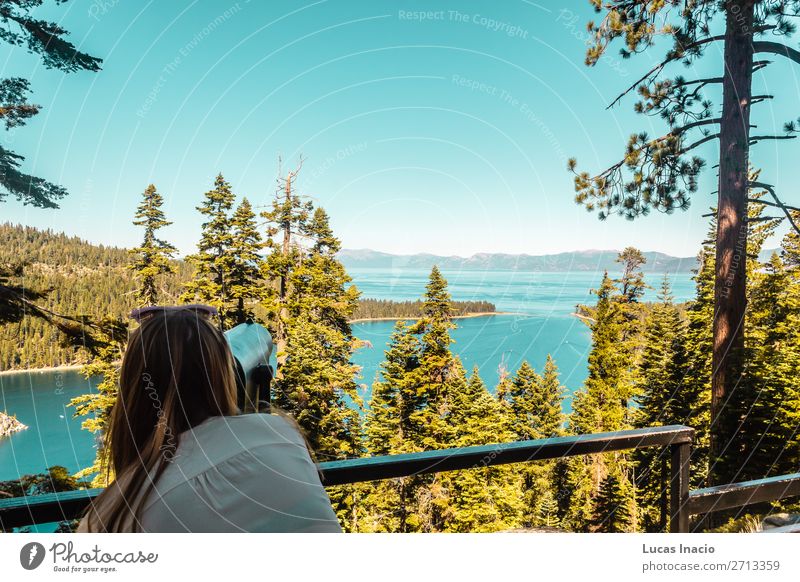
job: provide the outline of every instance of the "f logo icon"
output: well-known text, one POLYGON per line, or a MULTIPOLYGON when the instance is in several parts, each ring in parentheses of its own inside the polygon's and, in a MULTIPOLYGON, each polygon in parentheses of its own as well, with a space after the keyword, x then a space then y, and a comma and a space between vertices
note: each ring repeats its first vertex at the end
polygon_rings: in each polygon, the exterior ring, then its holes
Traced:
POLYGON ((45 549, 43 545, 37 542, 30 542, 23 546, 20 552, 20 562, 23 568, 27 570, 33 570, 40 566, 45 557, 45 549))

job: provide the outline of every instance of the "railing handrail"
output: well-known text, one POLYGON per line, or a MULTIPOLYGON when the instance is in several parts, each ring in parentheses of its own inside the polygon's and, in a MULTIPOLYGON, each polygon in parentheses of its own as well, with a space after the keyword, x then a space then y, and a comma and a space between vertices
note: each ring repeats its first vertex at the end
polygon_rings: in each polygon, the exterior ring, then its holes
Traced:
POLYGON ((690 491, 687 506, 688 513, 692 515, 733 508, 800 495, 800 472, 761 479, 715 486, 690 491))
MULTIPOLYGON (((658 446, 670 446, 674 449, 687 450, 693 439, 694 429, 681 425, 666 426, 505 443, 481 446, 445 449, 397 455, 358 458, 319 463, 324 485, 329 486, 504 464, 552 459, 565 457, 658 446)), ((0 500, 0 528, 7 529, 32 524, 54 522, 78 517, 90 502, 101 493, 104 489, 85 489, 73 491, 36 495, 0 500)))
POLYGON ((319 464, 325 485, 336 485, 474 468, 480 466, 485 466, 544 460, 622 450, 682 444, 691 444, 695 429, 681 425, 666 426, 523 441, 480 446, 434 450, 416 453, 358 458, 327 462, 319 464))

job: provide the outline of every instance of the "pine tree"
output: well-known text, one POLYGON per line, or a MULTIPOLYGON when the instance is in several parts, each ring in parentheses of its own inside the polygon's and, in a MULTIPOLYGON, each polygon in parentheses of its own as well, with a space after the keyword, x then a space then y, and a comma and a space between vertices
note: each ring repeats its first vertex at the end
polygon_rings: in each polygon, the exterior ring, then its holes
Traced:
POLYGON ((401 320, 396 323, 381 366, 380 379, 374 385, 365 424, 366 444, 371 455, 383 455, 396 454, 401 451, 408 452, 406 448, 411 447, 416 440, 415 436, 421 434, 421 428, 413 423, 412 411, 419 406, 414 378, 411 373, 419 366, 419 345, 418 338, 409 332, 408 326, 401 320))
POLYGON ((646 259, 639 249, 632 247, 627 247, 616 257, 616 262, 621 263, 623 267, 622 277, 619 280, 615 281, 620 287, 622 299, 630 303, 638 302, 644 294, 648 286, 644 281, 644 277, 641 271, 641 267, 646 263, 646 259))
MULTIPOLYGON (((479 465, 462 471, 450 472, 442 476, 447 497, 443 530, 454 532, 487 532, 513 528, 518 525, 521 507, 517 474, 512 466, 487 467, 479 465)), ((473 369, 471 377, 467 380, 461 362, 455 359, 456 382, 453 388, 452 406, 448 419, 454 439, 450 446, 460 447, 481 446, 508 440, 510 435, 504 434, 501 405, 490 395, 479 375, 477 367, 473 369)))
POLYGON ((354 350, 360 345, 348 324, 357 306, 359 293, 336 256, 340 244, 329 228, 326 212, 318 208, 305 233, 312 242, 307 252, 299 249, 303 257, 289 272, 283 325, 287 335, 283 363, 274 385, 277 405, 294 415, 320 458, 331 459, 361 455, 359 415, 348 403, 360 404, 355 377, 358 369, 350 361, 354 350))
POLYGON ((542 500, 538 507, 538 512, 535 523, 540 527, 553 528, 558 528, 561 524, 559 513, 558 499, 557 494, 554 494, 552 490, 548 490, 543 496, 542 500))
MULTIPOLYGON (((632 379, 631 322, 626 316, 625 305, 618 290, 606 272, 600 286, 595 292, 598 298, 596 306, 587 311, 593 315, 590 325, 592 332, 592 349, 589 356, 589 373, 583 387, 574 394, 569 423, 570 431, 574 434, 583 434, 623 430, 631 427, 627 400, 634 394, 632 379)), ((595 517, 594 502, 601 481, 608 473, 614 473, 622 481, 628 478, 630 462, 626 453, 612 453, 603 455, 574 457, 567 460, 563 485, 569 498, 564 519, 566 526, 577 531, 588 531, 595 517)), ((621 486, 627 490, 631 486, 625 481, 621 486)))
POLYGON ((597 470, 599 466, 591 456, 567 458, 556 463, 557 476, 556 481, 561 496, 559 506, 562 526, 569 531, 580 532, 588 532, 593 518, 593 505, 595 493, 598 486, 597 470))
POLYGON ((228 279, 228 292, 233 304, 228 314, 233 325, 255 319, 253 304, 267 297, 267 292, 262 280, 263 260, 260 253, 264 246, 255 221, 255 214, 248 199, 244 198, 234 212, 230 222, 232 229, 229 252, 231 258, 228 279))
POLYGON ((523 361, 515 375, 502 390, 498 390, 498 394, 508 407, 508 422, 514 439, 519 441, 524 440, 531 440, 542 438, 539 423, 539 411, 536 406, 537 394, 542 383, 542 379, 530 365, 527 361, 523 361))
POLYGON ((541 436, 536 438, 549 438, 562 436, 564 432, 566 419, 563 410, 563 402, 566 389, 560 382, 558 368, 552 356, 548 353, 543 371, 539 390, 535 393, 534 406, 538 413, 536 425, 541 436))
POLYGON ((229 278, 233 262, 230 248, 233 241, 233 234, 230 213, 235 197, 228 182, 226 182, 222 174, 218 174, 212 190, 206 192, 204 201, 197 209, 207 219, 202 225, 202 232, 196 253, 185 258, 194 265, 195 273, 193 279, 185 285, 185 291, 181 298, 185 302, 199 302, 216 307, 219 312, 219 325, 222 330, 227 329, 231 323, 228 313, 231 306, 230 283, 229 278))
MULTIPOLYGON (((766 469, 759 461, 761 437, 768 429, 773 412, 768 409, 776 403, 762 405, 771 400, 760 377, 761 372, 754 358, 761 340, 757 339, 759 324, 753 325, 754 312, 750 308, 744 322, 744 343, 740 360, 742 364, 736 389, 726 394, 725 400, 720 404, 715 421, 712 425, 712 436, 716 433, 717 454, 712 460, 710 469, 716 480, 727 483, 761 477, 766 469)), ((752 283, 748 288, 748 300, 752 300, 755 291, 763 278, 762 264, 757 260, 765 242, 774 232, 780 221, 763 215, 766 206, 758 201, 767 193, 762 190, 750 192, 746 246, 740 250, 741 259, 745 264, 746 276, 752 283)), ((772 318, 771 307, 767 307, 766 322, 772 318)), ((758 172, 752 172, 751 181, 757 180, 758 172)))
POLYGON ((290 278, 294 269, 301 262, 302 250, 297 240, 298 236, 305 232, 312 206, 309 201, 303 201, 302 197, 296 192, 294 184, 302 165, 302 160, 300 166, 283 178, 279 179, 279 187, 272 202, 272 209, 261 214, 268 224, 266 246, 269 251, 264 263, 264 277, 272 282, 265 305, 276 348, 277 369, 276 378, 280 379, 284 362, 287 356, 286 350, 287 336, 288 305, 290 290, 290 278))
POLYGON ((274 404, 292 415, 303 430, 313 451, 319 461, 333 460, 361 455, 359 417, 360 397, 357 392, 354 377, 358 369, 348 361, 354 345, 338 331, 305 315, 295 318, 288 330, 287 346, 288 356, 284 364, 282 378, 273 384, 274 404))
MULTIPOLYGON (((310 242, 308 248, 297 247, 292 254, 298 261, 286 270, 285 294, 282 300, 279 320, 284 339, 280 352, 278 373, 273 384, 276 405, 293 415, 303 430, 318 459, 327 460, 361 456, 364 451, 359 410, 364 406, 355 380, 359 368, 351 362, 353 353, 361 344, 353 335, 349 322, 357 308, 359 294, 336 255, 341 245, 331 230, 326 212, 318 207, 310 221, 303 222, 301 234, 310 242)), ((357 500, 362 487, 346 486, 329 489, 329 494, 344 527, 349 530, 358 528, 359 510, 357 500)))
POLYGON ((631 510, 631 496, 629 491, 626 487, 624 481, 611 472, 602 480, 594 506, 594 515, 592 523, 595 532, 612 533, 622 533, 630 531, 633 523, 633 518, 631 510))
POLYGON ((600 286, 595 292, 598 298, 596 306, 592 309, 593 319, 590 324, 592 335, 592 348, 588 360, 589 373, 583 388, 575 394, 570 421, 571 431, 576 434, 622 430, 626 427, 627 417, 627 397, 632 393, 630 373, 631 357, 623 340, 628 324, 621 306, 619 291, 605 272, 600 286))
MULTIPOLYGON (((687 359, 685 342, 686 326, 677 307, 673 304, 669 276, 665 273, 657 304, 652 306, 645 323, 644 345, 638 367, 637 382, 639 386, 636 400, 638 404, 634 417, 634 426, 638 428, 676 424, 682 424, 685 419, 675 413, 676 397, 680 394, 687 370, 687 359)), ((667 493, 669 489, 669 475, 666 470, 668 449, 637 449, 633 454, 636 468, 638 500, 643 519, 643 525, 646 531, 666 531, 668 514, 667 493)))
MULTIPOLYGON (((419 406, 416 382, 413 372, 419 365, 419 342, 417 337, 409 332, 408 327, 404 321, 397 321, 381 366, 380 378, 374 385, 365 422, 366 448, 370 456, 419 452, 422 429, 412 414, 419 406)), ((363 531, 402 532, 419 531, 420 527, 417 511, 417 495, 423 480, 418 476, 402 478, 371 483, 365 501, 368 517, 363 520, 363 531)))
MULTIPOLYGON (((797 379, 800 375, 800 306, 800 235, 791 229, 782 240, 783 273, 776 267, 776 278, 785 278, 786 292, 779 303, 780 328, 776 330, 778 340, 774 345, 779 358, 776 371, 783 379, 783 393, 779 400, 780 410, 776 417, 777 427, 776 431, 782 435, 784 448, 770 472, 781 474, 796 471, 800 464, 800 391, 797 379)), ((800 211, 794 211, 793 215, 796 224, 800 223, 800 211)))
POLYGON ((360 293, 352 282, 343 265, 337 258, 337 254, 341 248, 341 243, 334 235, 329 224, 329 217, 323 208, 315 208, 310 220, 303 225, 303 235, 310 241, 311 246, 291 272, 289 279, 290 294, 286 298, 286 312, 290 318, 302 313, 312 313, 313 317, 333 328, 339 329, 349 340, 354 341, 350 324, 358 304, 360 293))
MULTIPOLYGON (((781 247, 781 255, 786 267, 793 270, 800 267, 800 233, 794 230, 790 230, 782 240, 781 247)), ((800 210, 792 210, 791 214, 794 224, 800 224, 800 210)))
MULTIPOLYGON (((449 333, 455 326, 452 320, 452 308, 446 280, 435 265, 431 271, 423 300, 423 316, 408 330, 420 337, 419 365, 412 373, 413 382, 417 385, 418 400, 416 409, 411 413, 413 420, 420 428, 417 445, 424 451, 451 447, 456 433, 446 419, 452 409, 452 398, 455 389, 463 384, 463 379, 459 374, 460 365, 449 349, 453 341, 449 333)), ((440 474, 425 475, 425 486, 421 491, 419 516, 421 531, 443 531, 445 515, 448 508, 448 500, 444 477, 440 474)))
POLYGON ((749 408, 742 420, 740 429, 743 445, 735 480, 754 479, 795 472, 799 461, 797 438, 800 427, 800 399, 797 379, 800 375, 800 303, 797 286, 793 281, 776 252, 765 265, 766 269, 752 275, 753 286, 749 303, 746 342, 747 355, 746 384, 754 386, 749 408))
POLYGON ((92 465, 77 472, 76 478, 92 477, 92 487, 105 487, 115 478, 111 473, 110 452, 105 448, 104 433, 108 426, 111 410, 117 400, 119 377, 119 367, 118 363, 125 351, 127 339, 127 326, 123 321, 113 318, 106 318, 98 323, 84 326, 86 332, 84 348, 93 359, 80 371, 85 378, 102 378, 96 388, 96 392, 75 397, 70 401, 69 406, 75 407, 74 415, 86 417, 81 426, 85 430, 95 434, 98 442, 96 457, 92 465))
MULTIPOLYGON (((375 384, 371 406, 377 406, 367 420, 367 441, 370 454, 425 451, 451 447, 457 441, 458 430, 450 420, 454 412, 453 397, 467 387, 461 362, 450 352, 452 323, 450 298, 446 281, 437 267, 433 267, 423 299, 423 317, 411 326, 397 325, 383 370, 383 381, 375 384), (388 427, 381 426, 381 421, 387 421, 388 427), (380 441, 392 443, 388 447, 380 441)), ((451 515, 449 479, 441 474, 427 474, 400 480, 392 490, 390 486, 378 484, 368 496, 371 500, 382 495, 378 511, 387 528, 396 526, 396 531, 443 532, 451 515)), ((378 518, 369 517, 372 529, 381 529, 378 518)))
POLYGON ((442 275, 437 266, 433 266, 423 299, 423 316, 411 327, 411 332, 421 335, 422 350, 421 359, 421 376, 431 384, 429 402, 433 402, 438 397, 447 397, 444 387, 453 363, 453 356, 450 350, 450 346, 453 342, 449 332, 456 326, 452 320, 452 311, 450 295, 447 289, 447 282, 442 275))
MULTIPOLYGON (((562 409, 565 388, 559 383, 557 366, 550 355, 548 355, 542 377, 524 360, 502 397, 507 404, 507 417, 513 440, 530 440, 556 437, 564 434, 565 419, 562 409)), ((542 506, 546 503, 556 503, 555 476, 556 461, 534 461, 513 467, 519 477, 523 504, 522 511, 522 526, 529 527, 545 525, 554 521, 550 511, 542 506)))
POLYGON ((636 425, 641 427, 672 423, 673 416, 672 409, 673 400, 685 373, 685 348, 684 344, 685 324, 677 307, 673 302, 669 277, 665 274, 657 302, 651 307, 644 325, 644 344, 638 364, 637 385, 637 401, 639 405, 636 416, 636 425))
POLYGON ((680 388, 673 401, 673 410, 676 420, 695 429, 695 437, 690 456, 690 482, 693 487, 703 487, 709 483, 710 412, 712 361, 715 259, 713 238, 716 232, 716 221, 712 219, 707 241, 698 255, 698 267, 693 278, 695 282, 695 298, 687 303, 686 310, 687 325, 685 342, 687 359, 687 370, 680 388))
POLYGON ((421 344, 419 362, 419 367, 413 372, 417 379, 420 397, 419 408, 415 413, 418 417, 417 421, 423 429, 421 445, 425 450, 443 448, 453 441, 453 434, 444 419, 450 411, 453 382, 459 381, 454 357, 449 347, 453 342, 449 332, 456 326, 452 320, 450 297, 447 287, 447 283, 436 265, 431 271, 424 296, 423 317, 410 327, 410 332, 419 335, 421 344))
MULTIPOLYGON (((669 2, 646 0, 590 0, 600 18, 586 25, 593 42, 586 52, 586 65, 595 66, 613 43, 622 40, 624 57, 646 52, 652 58, 654 45, 659 44, 662 56, 653 68, 621 93, 611 104, 634 92, 642 98, 633 107, 640 114, 661 117, 669 127, 655 139, 643 132, 631 134, 622 157, 599 173, 577 172, 574 158, 567 165, 575 175, 576 201, 591 210, 598 209, 600 219, 615 213, 633 219, 655 210, 668 213, 689 207, 690 195, 698 190, 700 172, 706 163, 695 150, 712 140, 718 140, 717 232, 715 238, 715 299, 713 311, 711 427, 710 447, 712 459, 720 458, 728 442, 736 439, 736 425, 722 409, 739 387, 744 369, 745 317, 747 302, 747 270, 741 251, 752 223, 747 214, 751 188, 761 185, 749 176, 748 160, 753 159, 751 149, 759 143, 792 136, 798 129, 794 121, 783 124, 786 135, 751 135, 750 106, 769 101, 768 96, 752 94, 753 72, 772 64, 765 54, 800 62, 793 50, 777 41, 778 37, 791 35, 795 29, 792 19, 800 9, 798 0, 731 0, 724 2, 669 2), (703 78, 665 77, 671 65, 679 63, 699 71, 698 61, 712 59, 716 56, 716 73, 703 78), (721 86, 721 102, 714 106, 709 88, 721 86), (771 41, 760 40, 769 33, 771 41)), ((730 475, 724 463, 711 463, 713 482, 726 482, 730 475)))
POLYGON ((163 199, 154 185, 150 184, 144 191, 142 200, 134 217, 133 225, 144 227, 144 237, 141 245, 129 251, 132 257, 128 268, 134 272, 139 281, 139 286, 136 292, 136 298, 139 306, 151 306, 157 304, 159 295, 157 286, 158 278, 163 275, 175 273, 175 269, 171 261, 176 251, 175 247, 157 237, 157 231, 173 223, 167 221, 162 209, 163 199))

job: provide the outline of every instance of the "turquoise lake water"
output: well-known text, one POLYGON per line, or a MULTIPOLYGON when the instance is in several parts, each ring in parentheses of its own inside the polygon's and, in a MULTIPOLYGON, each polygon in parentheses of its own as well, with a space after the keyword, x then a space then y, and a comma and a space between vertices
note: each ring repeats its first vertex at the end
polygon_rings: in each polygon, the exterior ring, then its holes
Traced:
MULTIPOLYGON (((452 348, 469 370, 477 364, 481 376, 491 389, 497 382, 501 368, 513 373, 525 359, 538 370, 542 367, 548 354, 553 356, 561 373, 561 380, 570 393, 580 387, 586 376, 586 363, 591 343, 589 328, 574 314, 576 304, 594 304, 596 296, 590 291, 599 285, 603 273, 556 273, 444 271, 453 300, 483 300, 493 302, 499 312, 510 312, 514 314, 456 320, 458 327, 452 334, 455 341, 452 348)), ((364 269, 349 271, 364 297, 404 300, 419 299, 427 283, 429 270, 408 270, 364 269)), ((381 363, 394 324, 391 320, 354 324, 355 336, 369 341, 372 345, 356 352, 353 362, 364 367, 359 382, 366 383, 366 395, 381 363)), ((669 276, 676 301, 688 300, 694 296, 694 283, 687 272, 669 276)), ((646 282, 654 288, 646 291, 645 300, 655 299, 663 278, 663 273, 647 275, 646 282)))
MULTIPOLYGON (((477 366, 484 381, 493 389, 501 367, 513 373, 525 358, 539 370, 549 352, 560 368, 562 382, 570 393, 579 388, 586 375, 586 361, 590 347, 590 334, 585 324, 572 315, 576 304, 595 302, 590 290, 599 284, 602 273, 445 272, 453 300, 491 300, 499 310, 514 314, 457 320, 453 349, 468 369, 477 366)), ((73 370, 0 376, 0 409, 16 415, 29 429, 0 440, 0 480, 13 479, 22 474, 40 472, 52 465, 62 465, 74 472, 90 464, 94 457, 94 437, 80 428, 81 419, 74 419, 67 404, 72 397, 92 391, 95 385, 73 370)), ((427 282, 428 270, 358 269, 349 272, 364 297, 404 300, 420 299, 427 282)), ((359 379, 365 398, 378 371, 394 322, 380 321, 354 324, 355 335, 370 343, 355 354, 354 362, 363 368, 359 379)), ((679 302, 688 299, 695 294, 691 274, 671 275, 674 295, 679 302)), ((651 274, 646 279, 651 286, 659 287, 663 274, 651 274)), ((654 298, 655 290, 648 292, 646 299, 654 298)))
POLYGON ((75 409, 66 407, 70 400, 74 397, 94 391, 96 383, 83 378, 78 369, 53 372, 0 375, 0 409, 16 415, 19 421, 30 427, 0 440, 0 480, 14 479, 20 475, 41 472, 48 466, 61 465, 74 472, 91 464, 95 454, 93 434, 81 429, 81 420, 72 418, 75 409))

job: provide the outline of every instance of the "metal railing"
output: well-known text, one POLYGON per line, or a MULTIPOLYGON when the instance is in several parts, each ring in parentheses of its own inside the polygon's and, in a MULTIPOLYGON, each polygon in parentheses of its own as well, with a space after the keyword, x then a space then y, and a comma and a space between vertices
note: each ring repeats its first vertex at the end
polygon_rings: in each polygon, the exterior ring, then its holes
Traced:
MULTIPOLYGON (((671 462, 669 528, 670 532, 688 532, 690 515, 800 494, 800 474, 689 492, 689 455, 695 429, 679 425, 632 430, 430 451, 408 454, 361 458, 321 463, 320 468, 324 485, 330 486, 514 463, 527 462, 650 447, 669 447, 671 462)), ((8 531, 16 527, 75 519, 103 489, 89 489, 0 500, 0 529, 8 531)))
MULTIPOLYGON (((800 496, 800 472, 761 479, 717 486, 690 491, 685 512, 690 515, 695 515, 730 509, 797 496, 800 496)), ((786 526, 785 531, 800 531, 800 523, 793 526, 786 526)))

